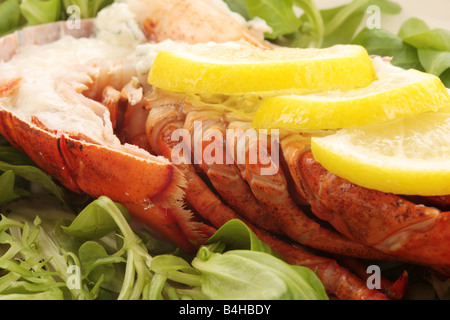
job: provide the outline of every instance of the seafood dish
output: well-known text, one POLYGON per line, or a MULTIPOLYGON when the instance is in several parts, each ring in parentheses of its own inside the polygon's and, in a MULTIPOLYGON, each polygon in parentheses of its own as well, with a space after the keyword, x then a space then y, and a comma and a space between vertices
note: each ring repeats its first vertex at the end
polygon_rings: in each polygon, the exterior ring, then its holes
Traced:
MULTIPOLYGON (((423 76, 390 65, 390 58, 370 56, 357 46, 334 46, 334 50, 353 56, 345 68, 331 62, 304 69, 304 78, 287 75, 271 82, 274 90, 253 88, 275 77, 269 70, 226 82, 227 76, 212 76, 207 84, 208 72, 201 73, 188 67, 177 67, 186 78, 178 88, 169 62, 158 71, 155 65, 164 52, 194 60, 199 56, 219 50, 235 60, 248 58, 242 52, 269 57, 285 50, 264 40, 265 25, 244 25, 220 6, 204 0, 130 0, 114 4, 102 10, 96 18, 82 20, 81 28, 71 30, 65 21, 27 28, 0 38, 0 134, 64 187, 74 192, 95 198, 106 196, 125 207, 132 218, 153 234, 188 254, 194 254, 225 223, 234 219, 242 220, 256 235, 289 264, 307 267, 316 272, 328 295, 343 300, 402 299, 409 277, 405 271, 395 279, 382 279, 380 289, 367 287, 367 266, 374 261, 423 265, 444 277, 449 276, 450 258, 450 196, 443 194, 400 194, 360 185, 328 169, 312 150, 341 127, 299 129, 264 125, 254 126, 262 101, 269 103, 279 95, 297 94, 316 103, 331 91, 352 89, 357 95, 368 86, 374 90, 393 79, 416 79, 423 76), (333 69, 334 80, 327 81, 337 87, 321 86, 321 75, 330 73, 333 69), (296 83, 298 90, 285 89, 289 79, 296 83), (239 89, 251 84, 246 92, 235 92, 239 89)), ((432 82, 434 100, 427 105, 419 100, 417 109, 428 107, 431 113, 450 102, 450 96, 441 83, 432 82)), ((335 53, 327 49, 297 49, 317 57, 335 53)), ((272 65, 270 71, 288 74, 293 66, 282 70, 272 65)), ((207 56, 200 66, 220 58, 207 56)), ((384 113, 379 122, 390 120, 384 113)), ((221 68, 228 62, 217 62, 221 68)))

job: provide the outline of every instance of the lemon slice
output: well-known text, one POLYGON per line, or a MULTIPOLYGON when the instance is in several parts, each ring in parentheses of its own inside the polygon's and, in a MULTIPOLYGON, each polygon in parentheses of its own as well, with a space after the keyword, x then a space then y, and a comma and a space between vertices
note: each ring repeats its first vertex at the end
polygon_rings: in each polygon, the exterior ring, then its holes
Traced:
POLYGON ((256 112, 253 122, 253 127, 258 128, 325 129, 333 129, 357 126, 384 121, 437 109, 450 102, 450 96, 440 79, 434 75, 412 70, 406 70, 393 66, 379 58, 374 58, 373 63, 376 71, 377 79, 366 87, 345 91, 328 92, 305 95, 286 95, 271 97, 264 100, 256 112))
POLYGON ((317 137, 312 139, 311 147, 315 159, 331 172, 356 184, 364 187, 390 193, 410 195, 450 195, 450 113, 428 112, 421 114, 356 128, 348 128, 340 130, 336 133, 325 137, 317 137))
POLYGON ((447 105, 439 109, 439 112, 448 113, 450 113, 450 104, 447 104, 447 105))
POLYGON ((148 83, 156 87, 170 91, 198 94, 224 94, 268 91, 293 90, 311 92, 322 90, 348 89, 367 85, 374 80, 375 74, 370 58, 363 47, 352 45, 338 45, 324 49, 277 48, 273 50, 265 50, 233 43, 223 44, 201 44, 186 46, 181 46, 179 50, 162 50, 157 52, 148 76, 148 83))

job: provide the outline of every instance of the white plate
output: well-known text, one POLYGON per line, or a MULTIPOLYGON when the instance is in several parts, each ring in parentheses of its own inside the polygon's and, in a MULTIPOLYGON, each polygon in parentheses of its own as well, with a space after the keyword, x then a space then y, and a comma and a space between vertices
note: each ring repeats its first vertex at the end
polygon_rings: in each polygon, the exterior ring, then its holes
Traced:
MULTIPOLYGON (((421 19, 427 23, 430 28, 441 28, 450 30, 450 0, 391 0, 397 3, 402 7, 402 13, 395 15, 382 15, 381 20, 381 27, 389 30, 396 34, 402 23, 411 17, 416 17, 421 19)), ((319 8, 331 8, 352 2, 347 0, 318 0, 316 2, 319 8)))

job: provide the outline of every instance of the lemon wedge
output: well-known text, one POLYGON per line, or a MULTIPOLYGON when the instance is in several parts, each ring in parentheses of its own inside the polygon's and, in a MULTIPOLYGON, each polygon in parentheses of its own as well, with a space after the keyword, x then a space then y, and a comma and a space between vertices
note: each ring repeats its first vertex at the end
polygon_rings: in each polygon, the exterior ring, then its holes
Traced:
POLYGON ((355 184, 368 188, 390 193, 409 195, 450 195, 450 113, 428 112, 423 114, 401 118, 390 121, 358 127, 342 129, 331 135, 313 138, 311 144, 312 152, 316 160, 331 172, 350 181, 355 184))
POLYGON ((324 49, 277 48, 272 50, 264 50, 235 43, 215 44, 210 43, 185 46, 181 46, 179 50, 162 50, 157 52, 148 75, 148 83, 156 87, 169 91, 196 94, 223 94, 293 90, 297 92, 313 92, 323 90, 349 89, 369 85, 375 78, 375 74, 369 55, 363 47, 354 45, 338 45, 324 49))
POLYGON ((412 70, 406 70, 393 66, 379 58, 373 58, 373 64, 378 78, 366 87, 343 91, 324 92, 305 95, 283 95, 266 98, 261 104, 255 114, 252 127, 259 128, 323 129, 336 129, 363 125, 371 123, 380 122, 433 110, 434 111, 450 102, 450 95, 440 79, 434 75, 412 70))

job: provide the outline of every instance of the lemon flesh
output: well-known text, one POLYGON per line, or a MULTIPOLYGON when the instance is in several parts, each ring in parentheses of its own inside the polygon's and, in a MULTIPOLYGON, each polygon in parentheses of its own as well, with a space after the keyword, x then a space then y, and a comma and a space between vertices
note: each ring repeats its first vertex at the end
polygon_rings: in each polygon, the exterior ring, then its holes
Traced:
POLYGON ((324 137, 312 139, 311 146, 315 159, 331 172, 356 184, 367 188, 395 194, 432 196, 450 194, 450 113, 442 113, 428 112, 422 114, 356 128, 343 129, 334 134, 324 137))
POLYGON ((377 79, 368 86, 347 91, 339 91, 318 93, 306 95, 282 95, 268 98, 263 101, 256 112, 253 122, 253 127, 258 128, 324 129, 336 129, 355 126, 384 121, 437 109, 450 102, 450 95, 439 78, 433 75, 413 70, 406 70, 395 67, 379 58, 374 58, 373 63, 376 71, 377 79))
POLYGON ((450 104, 447 104, 447 105, 439 109, 439 112, 446 113, 450 113, 450 104))
POLYGON ((184 46, 179 50, 161 50, 156 55, 148 76, 148 83, 158 88, 170 91, 197 94, 224 94, 258 92, 272 92, 289 90, 297 92, 313 92, 325 90, 349 89, 369 85, 375 78, 375 72, 368 53, 363 47, 354 45, 337 45, 330 48, 322 49, 277 48, 272 50, 264 50, 248 46, 233 44, 199 44, 188 46, 184 46))

